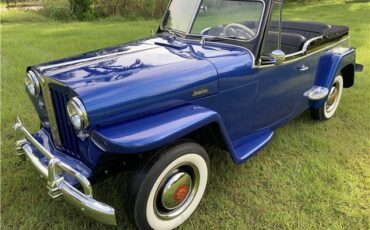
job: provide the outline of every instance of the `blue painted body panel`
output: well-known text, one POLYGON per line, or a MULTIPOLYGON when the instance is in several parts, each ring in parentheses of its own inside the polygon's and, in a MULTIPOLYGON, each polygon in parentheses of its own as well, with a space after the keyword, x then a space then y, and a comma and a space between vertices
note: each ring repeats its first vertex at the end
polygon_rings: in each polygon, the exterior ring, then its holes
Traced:
MULTIPOLYGON (((227 57, 239 56, 246 53, 245 49, 232 46, 222 46, 209 49, 201 48, 200 44, 192 45, 187 45, 187 48, 179 49, 175 47, 158 45, 159 42, 167 42, 162 38, 158 37, 131 44, 117 50, 125 50, 117 56, 87 61, 83 64, 68 65, 44 70, 43 74, 68 85, 82 100, 89 114, 89 120, 92 127, 96 125, 102 126, 138 117, 149 112, 178 105, 193 100, 192 94, 195 89, 205 87, 209 90, 204 96, 218 93, 218 78, 216 68, 205 58, 212 57, 227 57)), ((64 59, 62 63, 69 63, 64 59)), ((44 67, 51 64, 38 66, 44 67)))
MULTIPOLYGON (((343 48, 341 49, 334 49, 327 52, 321 56, 318 65, 318 70, 316 74, 315 85, 324 87, 328 88, 332 85, 335 78, 340 72, 343 68, 352 63, 354 67, 355 65, 356 52, 354 48, 343 48)), ((326 99, 318 101, 310 101, 310 108, 319 108, 325 103, 326 99)))
MULTIPOLYGON (((92 52, 75 57, 43 64, 33 67, 43 75, 59 81, 82 100, 88 113, 90 124, 89 130, 90 138, 82 144, 86 146, 78 158, 94 171, 101 156, 106 153, 123 154, 136 154, 161 147, 205 125, 216 122, 226 145, 235 163, 241 163, 258 151, 272 138, 273 130, 296 117, 312 105, 303 94, 315 84, 326 86, 331 83, 332 77, 341 67, 354 63, 352 52, 338 54, 332 51, 333 46, 279 66, 272 66, 264 68, 256 67, 253 54, 245 48, 218 43, 212 43, 204 45, 194 41, 180 40, 157 36, 132 43, 92 52), (301 66, 308 66, 308 71, 300 71, 301 66), (193 93, 203 89, 207 89, 200 95, 193 93)), ((343 41, 340 46, 348 47, 347 41, 343 41)))
MULTIPOLYGON (((87 178, 90 178, 92 175, 92 169, 80 160, 70 156, 64 153, 57 150, 54 146, 51 139, 50 134, 44 129, 42 129, 37 132, 33 134, 33 137, 40 143, 44 146, 46 150, 47 150, 63 162, 72 167, 87 178)), ((48 166, 49 160, 36 149, 37 148, 32 147, 34 153, 36 153, 42 164, 46 167, 48 166)), ((77 180, 66 173, 64 173, 63 176, 66 181, 72 185, 75 185, 79 183, 77 180)))
POLYGON ((105 152, 120 154, 122 153, 129 154, 135 154, 139 152, 143 152, 162 147, 200 128, 213 123, 217 123, 219 128, 222 130, 221 134, 233 158, 236 163, 241 163, 262 148, 271 138, 273 133, 269 132, 253 136, 249 141, 243 143, 249 143, 240 145, 232 143, 220 115, 216 112, 200 106, 194 105, 187 105, 176 108, 137 120, 101 128, 94 131, 91 140, 105 152))
POLYGON ((159 148, 167 143, 170 143, 193 131, 213 122, 217 122, 223 126, 221 119, 217 112, 199 106, 191 105, 186 105, 136 120, 100 128, 94 131, 92 137, 93 142, 102 148, 103 151, 114 153, 125 153, 129 154, 148 151, 154 148, 159 148))

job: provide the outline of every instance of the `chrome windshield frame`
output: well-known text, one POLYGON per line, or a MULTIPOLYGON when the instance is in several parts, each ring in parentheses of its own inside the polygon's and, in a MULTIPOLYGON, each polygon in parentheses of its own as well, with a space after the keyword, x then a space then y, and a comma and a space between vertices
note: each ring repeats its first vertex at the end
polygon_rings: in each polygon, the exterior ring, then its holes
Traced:
POLYGON ((188 27, 188 30, 186 31, 182 31, 171 28, 165 28, 164 26, 164 22, 165 16, 166 16, 171 5, 174 0, 170 0, 168 5, 165 11, 164 15, 161 20, 160 25, 160 30, 165 31, 173 31, 177 33, 184 34, 185 36, 190 34, 190 32, 194 23, 195 17, 196 17, 202 2, 204 1, 202 0, 198 0, 198 4, 195 11, 193 12, 193 16, 191 21, 188 27))
MULTIPOLYGON (((160 27, 159 27, 161 31, 175 32, 178 34, 184 35, 186 37, 194 37, 199 38, 206 37, 215 37, 213 36, 204 35, 198 34, 192 34, 191 31, 192 30, 197 16, 199 12, 199 10, 202 4, 203 0, 199 0, 198 5, 194 14, 192 18, 191 24, 187 31, 181 31, 170 28, 164 28, 163 24, 165 17, 163 17, 160 23, 160 27)), ((264 16, 266 12, 266 2, 263 0, 233 0, 236 1, 254 2, 258 2, 262 3, 262 8, 263 8, 261 13, 259 22, 256 34, 252 39, 242 39, 223 37, 219 36, 220 40, 225 40, 242 42, 246 43, 251 42, 258 38, 261 32, 261 28, 263 23, 264 16)), ((171 0, 168 5, 164 14, 165 15, 166 15, 173 1, 174 0, 171 0)))

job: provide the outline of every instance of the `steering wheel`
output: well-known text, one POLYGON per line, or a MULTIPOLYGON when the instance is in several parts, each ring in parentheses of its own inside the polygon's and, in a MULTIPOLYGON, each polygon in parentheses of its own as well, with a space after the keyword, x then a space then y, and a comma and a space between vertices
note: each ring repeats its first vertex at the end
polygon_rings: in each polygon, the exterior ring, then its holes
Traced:
POLYGON ((256 34, 251 29, 244 25, 237 23, 231 23, 225 26, 223 31, 224 37, 232 37, 244 39, 252 39, 256 34))

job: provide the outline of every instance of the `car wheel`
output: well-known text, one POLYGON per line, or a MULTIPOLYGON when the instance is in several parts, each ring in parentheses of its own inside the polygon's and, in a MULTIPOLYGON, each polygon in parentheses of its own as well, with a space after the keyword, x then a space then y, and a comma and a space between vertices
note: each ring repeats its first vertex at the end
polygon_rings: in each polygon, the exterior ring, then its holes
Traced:
POLYGON ((148 160, 146 164, 137 171, 133 178, 128 198, 129 212, 131 218, 139 229, 173 229, 179 226, 189 218, 195 210, 200 202, 205 191, 208 179, 209 169, 209 159, 207 153, 204 148, 197 144, 192 142, 189 142, 176 145, 167 149, 163 152, 148 160))
POLYGON ((322 121, 323 120, 327 120, 333 117, 339 105, 341 98, 343 90, 343 79, 342 75, 338 75, 335 79, 333 84, 329 92, 329 94, 326 101, 322 107, 318 109, 311 109, 311 115, 314 120, 322 121))

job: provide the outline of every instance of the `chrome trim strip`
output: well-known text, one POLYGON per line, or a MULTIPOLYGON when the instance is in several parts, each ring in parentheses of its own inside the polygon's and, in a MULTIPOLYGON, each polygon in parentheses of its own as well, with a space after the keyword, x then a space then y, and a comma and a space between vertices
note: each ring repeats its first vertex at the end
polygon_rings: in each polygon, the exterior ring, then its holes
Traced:
POLYGON ((58 127, 55 114, 54 107, 51 96, 51 93, 49 88, 49 84, 52 83, 59 85, 63 85, 59 82, 51 79, 47 77, 40 76, 41 86, 43 96, 44 100, 45 108, 50 125, 51 132, 54 144, 58 147, 63 147, 60 145, 62 145, 58 127))
POLYGON ((29 132, 23 125, 19 117, 18 117, 14 126, 14 131, 20 131, 24 136, 25 134, 27 140, 24 139, 16 142, 16 148, 19 155, 24 154, 29 159, 36 169, 43 177, 47 179, 47 187, 49 191, 49 195, 54 199, 63 196, 66 201, 78 208, 81 212, 90 217, 101 222, 112 225, 116 225, 115 209, 110 206, 93 199, 93 193, 91 185, 88 179, 70 166, 64 163, 45 149, 29 132), (62 173, 67 173, 79 181, 84 191, 83 193, 64 180, 62 173), (49 159, 49 163, 47 167, 44 166, 32 150, 31 144, 42 154, 49 159))
MULTIPOLYGON (((326 45, 323 45, 324 47, 314 51, 311 53, 307 53, 307 52, 302 56, 287 61, 282 64, 283 65, 298 61, 302 59, 315 54, 332 48, 340 44, 341 43, 350 39, 350 36, 347 36, 339 41, 330 45, 324 46, 326 45)), ((275 64, 262 65, 258 64, 260 65, 256 65, 255 67, 261 69, 276 66, 275 64)))
POLYGON ((82 63, 83 62, 85 62, 97 60, 110 57, 115 57, 113 56, 124 54, 125 52, 124 50, 123 52, 119 52, 111 54, 103 55, 95 57, 83 59, 75 60, 76 61, 65 62, 58 64, 43 66, 37 68, 38 70, 43 71, 50 69, 56 68, 60 67, 65 66, 82 63))
POLYGON ((309 45, 315 41, 319 40, 323 38, 323 36, 319 36, 319 37, 312 38, 306 41, 304 45, 303 46, 302 50, 285 56, 287 57, 285 58, 295 57, 293 56, 304 54, 307 52, 309 45))
MULTIPOLYGON (((68 66, 76 64, 85 64, 86 62, 93 61, 97 61, 101 59, 109 58, 117 56, 124 54, 129 54, 139 52, 139 51, 135 51, 129 52, 128 51, 129 50, 124 51, 102 55, 89 58, 81 59, 73 61, 65 62, 57 64, 52 65, 48 65, 44 66, 36 67, 36 69, 42 72, 51 69, 61 67, 68 66)), ((151 47, 146 49, 140 50, 141 51, 150 50, 150 49, 154 49, 156 47, 151 47)))

